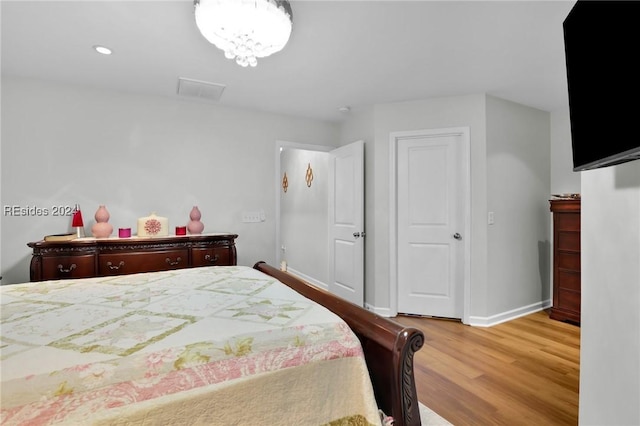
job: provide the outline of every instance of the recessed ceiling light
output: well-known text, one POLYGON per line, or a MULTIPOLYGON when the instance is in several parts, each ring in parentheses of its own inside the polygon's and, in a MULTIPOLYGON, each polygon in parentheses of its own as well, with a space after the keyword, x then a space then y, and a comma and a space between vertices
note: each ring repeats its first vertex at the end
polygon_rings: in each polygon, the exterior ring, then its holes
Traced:
POLYGON ((93 47, 97 52, 105 55, 109 55, 112 54, 112 50, 111 49, 104 46, 98 45, 94 45, 93 47))
POLYGON ((338 111, 342 113, 346 113, 350 112, 351 108, 348 106, 343 106, 338 108, 338 111))

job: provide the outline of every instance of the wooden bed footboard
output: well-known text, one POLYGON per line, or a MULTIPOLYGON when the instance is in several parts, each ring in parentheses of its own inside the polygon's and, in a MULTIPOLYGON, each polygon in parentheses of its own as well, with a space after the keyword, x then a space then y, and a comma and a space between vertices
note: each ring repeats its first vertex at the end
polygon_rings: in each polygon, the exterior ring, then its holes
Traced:
POLYGON ((424 335, 420 330, 399 324, 388 318, 382 317, 336 296, 323 289, 319 288, 263 262, 256 262, 254 268, 277 279, 304 296, 321 304, 342 318, 351 328, 361 341, 378 405, 381 410, 394 418, 394 426, 419 426, 421 422, 413 368, 413 355, 424 345, 424 335))

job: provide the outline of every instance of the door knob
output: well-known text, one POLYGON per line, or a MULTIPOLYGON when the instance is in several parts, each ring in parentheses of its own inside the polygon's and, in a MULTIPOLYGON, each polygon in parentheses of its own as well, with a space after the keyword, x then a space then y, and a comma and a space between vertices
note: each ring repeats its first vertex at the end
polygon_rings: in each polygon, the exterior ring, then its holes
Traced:
POLYGON ((365 232, 354 232, 353 235, 354 238, 365 237, 365 232))
POLYGON ((453 236, 454 239, 458 240, 462 240, 462 236, 458 233, 455 233, 453 236))

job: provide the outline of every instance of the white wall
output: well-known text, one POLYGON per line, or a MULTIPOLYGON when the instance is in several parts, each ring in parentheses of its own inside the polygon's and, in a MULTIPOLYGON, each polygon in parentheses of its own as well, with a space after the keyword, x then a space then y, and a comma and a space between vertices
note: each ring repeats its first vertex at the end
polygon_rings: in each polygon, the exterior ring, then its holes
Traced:
POLYGON ((640 425, 640 160, 608 168, 577 173, 572 171, 570 128, 569 113, 567 109, 551 113, 551 193, 581 193, 581 329, 579 419, 580 425, 640 425))
MULTIPOLYGON (((3 271, 2 264, 2 255, 1 242, 0 245, 0 284, 1 286, 3 281, 2 272, 3 271)), ((1 143, 1 135, 0 138, 0 176, 4 176, 2 174, 2 157, 1 152, 2 154, 1 143)), ((0 243, 2 240, 2 220, 0 220, 0 243)), ((0 129, 2 129, 2 125, 1 102, 0 103, 0 129)), ((0 86, 0 99, 2 98, 1 94, 2 90, 1 87, 1 83, 0 86)), ((0 190, 0 199, 1 197, 1 188, 0 190)), ((1 187, 1 183, 0 181, 0 185, 1 187)), ((1 204, 0 202, 0 206, 1 208, 1 204)))
MULTIPOLYGON (((100 91, 20 79, 3 79, 2 110, 2 205, 41 206, 81 203, 89 231, 92 217, 99 204, 107 204, 114 227, 135 225, 135 220, 154 211, 169 218, 171 226, 186 223, 191 206, 199 205, 206 232, 234 232, 240 235, 238 242, 239 264, 251 265, 258 260, 275 261, 274 186, 274 140, 287 140, 329 146, 339 139, 343 144, 365 138, 366 302, 373 307, 388 309, 390 301, 389 272, 389 133, 396 131, 468 126, 471 134, 472 294, 471 315, 488 318, 519 303, 528 303, 530 294, 501 284, 490 290, 487 249, 489 243, 487 223, 488 176, 500 177, 500 168, 487 172, 487 98, 484 94, 377 105, 354 112, 342 126, 314 121, 221 107, 217 105, 100 91), (265 210, 267 222, 246 224, 241 222, 242 210, 265 210)), ((47 234, 67 231, 71 222, 69 217, 14 217, 2 216, 3 283, 27 281, 30 251, 25 244, 47 234)), ((503 112, 522 107, 490 100, 503 112)), ((505 139, 491 147, 498 154, 509 141, 505 139)), ((507 162, 504 170, 510 173, 518 164, 507 162)), ((527 154, 526 135, 519 156, 527 154)))
POLYGON ((472 247, 471 274, 473 278, 472 289, 471 311, 484 315, 486 311, 486 196, 486 138, 485 95, 480 94, 465 96, 441 98, 376 105, 374 111, 374 138, 375 151, 373 180, 374 190, 374 206, 366 211, 368 226, 374 226, 373 238, 367 237, 366 263, 373 267, 372 275, 375 282, 373 299, 369 299, 369 303, 382 310, 389 307, 390 302, 389 271, 390 256, 389 245, 389 208, 389 175, 390 171, 389 156, 390 143, 389 136, 390 132, 455 127, 469 127, 471 146, 471 199, 472 228, 471 243, 472 247), (375 253, 369 250, 370 245, 375 245, 375 253))
POLYGON ((376 231, 374 210, 375 212, 375 165, 376 147, 374 133, 374 106, 353 107, 346 117, 340 128, 340 147, 358 140, 364 140, 365 207, 364 217, 365 243, 364 300, 367 305, 375 305, 376 278, 375 261, 376 246, 375 241, 376 231))
POLYGON ((581 354, 579 420, 581 425, 640 425, 640 160, 620 165, 581 173, 582 198, 581 209, 581 294, 581 354))
POLYGON ((549 113, 480 94, 376 105, 371 109, 363 109, 347 119, 341 129, 341 140, 347 144, 359 134, 367 136, 373 131, 372 140, 365 143, 366 209, 366 303, 381 313, 392 312, 390 288, 389 214, 390 132, 455 127, 469 127, 471 142, 471 240, 471 303, 469 315, 480 324, 487 325, 494 320, 499 321, 504 313, 525 309, 538 309, 549 302, 549 220, 548 211, 550 144, 549 113), (487 215, 489 200, 498 218, 490 240, 488 234, 487 215), (491 264, 488 253, 492 253, 491 264))
POLYGON ((286 148, 281 153, 281 177, 286 171, 288 183, 287 191, 280 189, 280 244, 285 247, 282 259, 286 260, 289 268, 307 278, 311 278, 318 284, 325 286, 329 284, 328 243, 328 193, 329 153, 323 152, 286 148), (313 179, 309 188, 305 179, 308 165, 312 165, 313 179))
POLYGON ((550 173, 551 181, 550 194, 581 193, 581 186, 580 173, 573 172, 573 166, 569 112, 569 108, 555 111, 551 115, 551 142, 550 173))
POLYGON ((549 212, 550 160, 550 113, 493 97, 487 95, 487 210, 494 213, 494 224, 488 226, 487 254, 488 283, 487 314, 499 316, 492 321, 499 321, 502 313, 509 312, 515 315, 550 306, 549 261, 550 244, 549 239, 550 216, 549 212))
MULTIPOLYGON (((93 222, 93 215, 99 204, 105 204, 110 212, 113 227, 130 226, 135 229, 136 219, 153 211, 169 218, 170 227, 186 223, 192 206, 199 205, 206 232, 228 232, 240 234, 237 243, 239 264, 251 265, 259 260, 274 262, 275 247, 274 194, 274 141, 289 140, 318 145, 327 145, 338 139, 338 125, 316 121, 223 107, 213 104, 94 90, 39 81, 2 77, 2 206, 34 206, 42 208, 80 203, 88 233, 93 222), (266 221, 262 223, 241 223, 242 211, 265 209, 266 221)), ((70 225, 70 217, 36 216, 13 217, 2 214, 2 284, 28 281, 30 251, 26 242, 39 240, 46 234, 66 232, 70 225)))

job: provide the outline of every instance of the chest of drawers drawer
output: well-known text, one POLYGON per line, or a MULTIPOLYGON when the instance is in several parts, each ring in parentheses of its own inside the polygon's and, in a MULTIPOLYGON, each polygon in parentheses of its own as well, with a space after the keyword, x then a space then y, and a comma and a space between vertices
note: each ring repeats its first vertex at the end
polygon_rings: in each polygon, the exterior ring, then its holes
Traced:
POLYGON ((42 270, 44 275, 48 277, 47 279, 56 279, 85 278, 95 276, 95 257, 92 255, 81 255, 67 256, 61 255, 59 256, 51 256, 43 257, 42 262, 42 270))
POLYGON ((231 254, 229 248, 194 248, 192 251, 192 263, 194 267, 209 266, 231 265, 230 258, 231 254))
POLYGON ((177 269, 188 267, 189 262, 189 253, 188 249, 181 249, 179 250, 171 250, 140 253, 118 253, 100 254, 98 257, 98 274, 102 276, 113 275, 117 275, 177 269))

